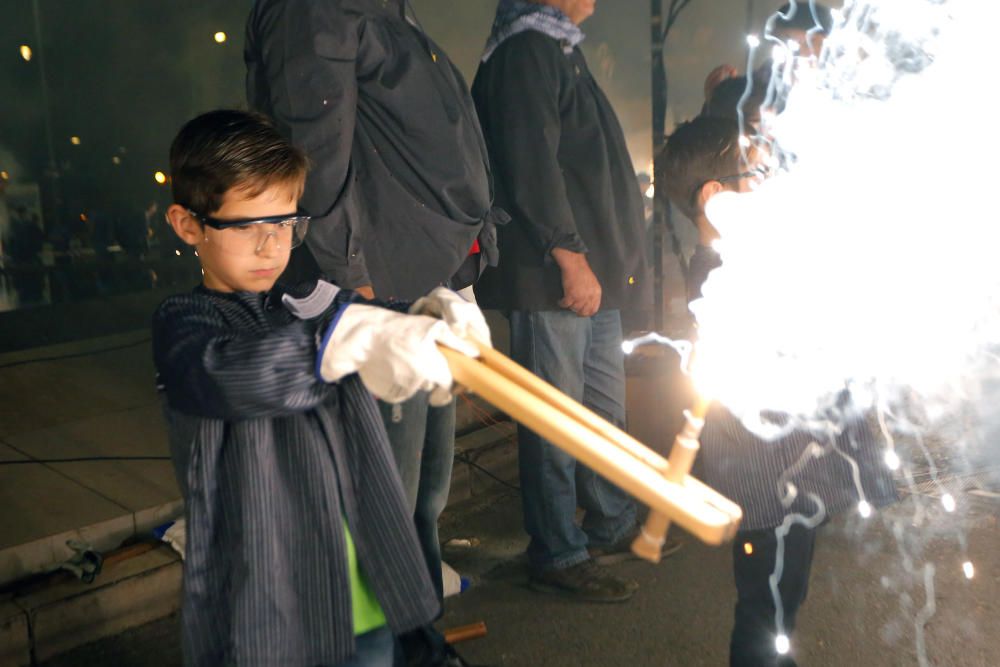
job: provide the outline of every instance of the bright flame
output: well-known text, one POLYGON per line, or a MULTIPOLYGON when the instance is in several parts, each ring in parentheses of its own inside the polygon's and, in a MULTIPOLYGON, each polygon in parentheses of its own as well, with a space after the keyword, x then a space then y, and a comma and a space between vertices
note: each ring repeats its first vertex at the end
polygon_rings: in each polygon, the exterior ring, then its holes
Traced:
POLYGON ((748 556, 752 555, 754 551, 752 543, 748 542, 746 542, 743 546, 745 554, 748 556))
POLYGON ((0 180, 2 180, 6 181, 10 179, 10 177, 9 173, 5 170, 1 171, 0 172, 0 180))
POLYGON ((31 61, 33 56, 33 52, 30 46, 26 45, 21 45, 19 49, 20 55, 24 61, 29 62, 31 61))
POLYGON ((706 213, 723 237, 723 267, 712 272, 693 308, 699 324, 697 381, 753 428, 753 417, 766 408, 808 419, 820 417, 850 381, 871 384, 875 396, 893 396, 905 387, 924 397, 955 396, 955 387, 984 363, 986 348, 999 342, 1000 266, 993 257, 1000 241, 994 194, 990 188, 967 188, 967 174, 991 172, 993 156, 1000 152, 1000 135, 982 132, 980 123, 949 123, 947 141, 930 140, 926 129, 953 115, 955 100, 965 100, 963 108, 993 108, 992 91, 978 86, 970 93, 967 74, 982 67, 970 44, 991 43, 1000 5, 979 0, 852 2, 847 23, 829 36, 818 67, 795 71, 791 78, 779 64, 773 80, 785 105, 752 143, 771 141, 782 170, 748 194, 725 192, 710 200, 706 213))
POLYGON ((942 504, 946 512, 951 513, 956 510, 956 501, 954 497, 949 493, 945 493, 941 499, 942 504))
POLYGON ((649 199, 653 199, 655 195, 655 184, 651 183, 645 192, 645 196, 649 199))
POLYGON ((872 509, 871 504, 863 500, 858 503, 858 511, 862 518, 866 519, 870 517, 872 513, 872 509))
POLYGON ((221 44, 227 41, 227 34, 223 31, 219 31, 214 34, 214 38, 215 42, 221 44))
POLYGON ((747 36, 746 41, 749 47, 755 49, 760 46, 760 39, 755 35, 752 34, 747 36))
POLYGON ((70 143, 75 146, 78 146, 82 144, 81 140, 79 136, 72 136, 70 139, 70 143))
POLYGON ((153 176, 155 182, 161 185, 165 184, 167 180, 165 173, 161 171, 156 171, 153 176))
POLYGON ((975 574, 975 570, 972 561, 966 561, 963 565, 963 571, 966 578, 972 580, 975 574))
POLYGON ((884 459, 886 464, 889 469, 894 471, 899 469, 901 464, 900 458, 897 453, 893 449, 886 452, 884 459))
POLYGON ((790 640, 788 636, 780 633, 775 640, 775 646, 776 652, 780 655, 786 655, 790 650, 790 640))

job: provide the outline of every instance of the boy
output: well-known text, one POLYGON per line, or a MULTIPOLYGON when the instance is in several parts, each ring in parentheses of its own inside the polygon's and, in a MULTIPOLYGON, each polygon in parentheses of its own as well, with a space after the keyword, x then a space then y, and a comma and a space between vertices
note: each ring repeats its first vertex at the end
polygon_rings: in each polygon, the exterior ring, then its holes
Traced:
MULTIPOLYGON (((701 437, 700 463, 704 481, 740 505, 745 515, 732 549, 737 598, 730 650, 730 665, 738 667, 793 666, 788 643, 800 606, 806 598, 817 525, 830 516, 857 505, 859 500, 850 465, 844 458, 830 454, 818 457, 809 455, 814 442, 823 447, 825 441, 799 429, 767 442, 746 429, 736 417, 717 404, 709 412, 701 437), (769 578, 780 567, 778 586, 783 617, 779 624, 769 578), (801 515, 803 522, 790 521, 792 515, 801 515), (785 496, 789 487, 796 489, 793 495, 785 496)), ((699 240, 688 271, 688 301, 701 297, 701 287, 711 271, 722 265, 722 257, 710 246, 720 235, 705 215, 706 204, 717 194, 725 190, 745 192, 763 172, 754 167, 754 150, 749 150, 749 165, 743 162, 739 145, 740 131, 736 120, 703 116, 680 126, 668 140, 662 160, 663 172, 655 181, 664 184, 667 197, 697 226, 699 240)), ((863 418, 849 417, 849 406, 842 407, 843 433, 837 437, 837 448, 851 455, 859 467, 860 479, 868 503, 876 507, 895 501, 894 483, 863 418)))
POLYGON ((415 306, 444 314, 445 321, 384 308, 322 281, 290 291, 271 289, 289 261, 290 249, 303 239, 309 219, 296 213, 306 174, 306 158, 284 140, 264 116, 238 111, 212 111, 187 123, 173 142, 170 158, 174 201, 166 216, 175 233, 198 253, 204 280, 192 293, 168 298, 153 316, 153 350, 160 386, 165 393, 172 454, 186 503, 188 552, 184 567, 183 646, 187 665, 387 666, 392 663, 394 636, 433 620, 440 605, 426 568, 371 390, 386 400, 399 401, 427 389, 437 403, 450 401, 451 375, 436 342, 475 354, 458 336, 473 333, 488 342, 488 333, 479 310, 447 291, 436 291, 415 306))

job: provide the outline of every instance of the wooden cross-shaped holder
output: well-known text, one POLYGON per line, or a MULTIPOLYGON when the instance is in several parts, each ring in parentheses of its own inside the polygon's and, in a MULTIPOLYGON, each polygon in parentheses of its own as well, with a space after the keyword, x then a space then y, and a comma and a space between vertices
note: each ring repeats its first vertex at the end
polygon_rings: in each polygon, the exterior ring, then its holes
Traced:
POLYGON ((733 538, 742 516, 740 507, 689 474, 698 450, 698 438, 706 405, 701 403, 688 413, 686 426, 676 440, 668 460, 489 346, 477 344, 481 357, 471 358, 444 346, 438 346, 447 360, 456 383, 473 392, 586 465, 648 506, 651 514, 632 548, 639 557, 657 563, 671 522, 676 524, 707 544, 719 545, 733 538))

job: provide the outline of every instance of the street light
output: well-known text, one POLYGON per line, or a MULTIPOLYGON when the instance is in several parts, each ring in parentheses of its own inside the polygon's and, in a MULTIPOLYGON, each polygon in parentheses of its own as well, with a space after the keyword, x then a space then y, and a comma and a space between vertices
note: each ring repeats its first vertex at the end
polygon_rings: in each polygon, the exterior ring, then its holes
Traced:
POLYGON ((219 31, 214 34, 214 38, 215 42, 221 44, 227 41, 227 35, 224 31, 219 31))
POLYGON ((70 139, 70 143, 75 146, 77 146, 81 145, 81 140, 79 136, 72 136, 70 139))
POLYGON ((27 62, 31 61, 33 54, 31 47, 25 44, 20 46, 20 54, 23 60, 27 62))
POLYGON ((9 173, 5 170, 1 171, 0 172, 0 180, 7 181, 10 179, 9 173))
POLYGON ((112 157, 112 163, 117 166, 121 164, 121 158, 117 155, 112 157))
POLYGON ((161 171, 156 171, 153 177, 156 183, 162 185, 167 182, 167 177, 165 173, 161 171))

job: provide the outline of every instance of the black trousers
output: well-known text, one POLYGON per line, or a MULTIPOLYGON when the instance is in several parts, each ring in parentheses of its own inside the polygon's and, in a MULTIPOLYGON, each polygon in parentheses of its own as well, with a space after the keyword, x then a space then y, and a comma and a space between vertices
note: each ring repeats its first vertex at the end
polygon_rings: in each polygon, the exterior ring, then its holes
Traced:
MULTIPOLYGON (((797 665, 790 655, 778 655, 775 642, 777 635, 774 598, 770 587, 769 578, 775 569, 778 541, 774 529, 739 532, 733 544, 734 573, 737 592, 735 619, 730 648, 730 667, 793 667, 797 665)), ((791 638, 799 608, 806 599, 814 549, 816 530, 795 524, 784 539, 784 567, 778 586, 784 614, 782 632, 791 638)))

